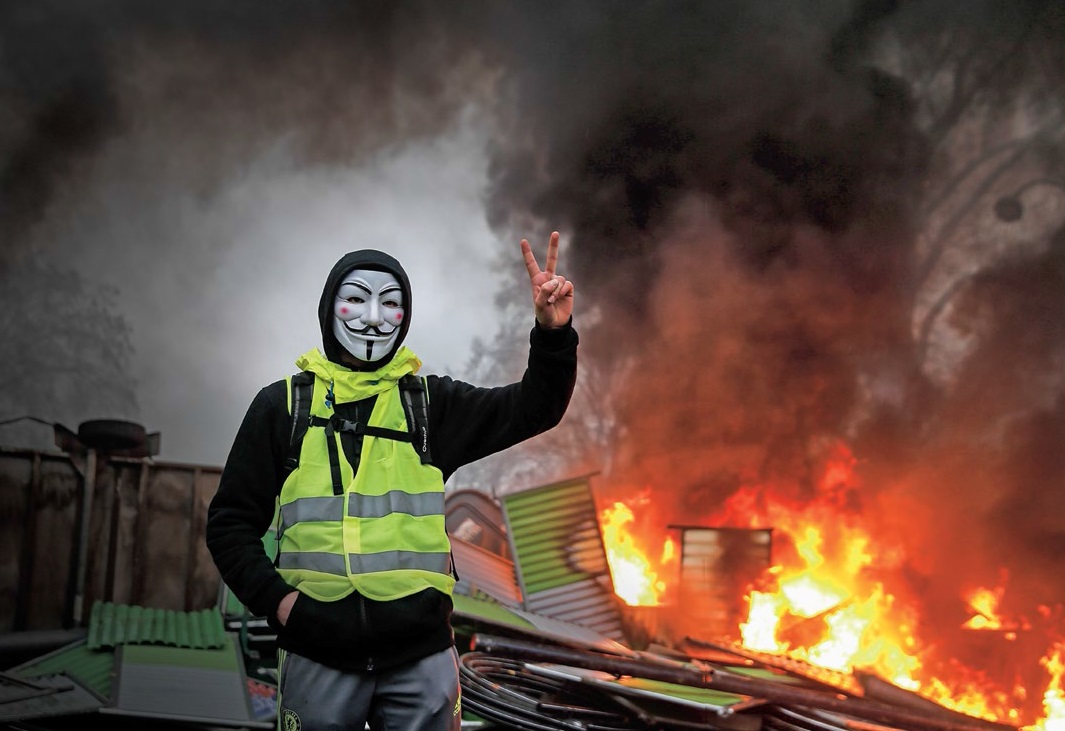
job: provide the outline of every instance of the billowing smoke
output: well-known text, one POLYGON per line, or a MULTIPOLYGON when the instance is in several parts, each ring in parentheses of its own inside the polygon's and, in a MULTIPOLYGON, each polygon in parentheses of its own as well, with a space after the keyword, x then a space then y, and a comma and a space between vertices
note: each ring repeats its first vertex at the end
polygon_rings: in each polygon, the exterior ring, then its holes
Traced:
POLYGON ((1065 182, 1061 175, 1062 105, 1052 91, 1061 81, 1065 9, 1056 3, 896 3, 662 3, 595 5, 541 5, 544 23, 512 22, 502 44, 516 52, 508 67, 514 84, 490 211, 494 221, 515 223, 530 215, 573 232, 566 259, 579 286, 582 317, 596 320, 582 329, 585 377, 616 418, 610 455, 600 483, 609 495, 623 499, 645 489, 654 497, 647 513, 659 524, 713 521, 736 491, 754 486, 800 510, 813 499, 831 446, 843 441, 854 453, 856 470, 842 506, 872 528, 885 553, 901 548, 913 595, 927 600, 932 634, 958 627, 963 593, 979 586, 1005 586, 1003 612, 1031 618, 1065 602, 1060 576, 1065 570, 1065 475, 1057 443, 1062 442, 1065 275, 1062 265, 1065 182), (1010 215, 1015 199, 1027 213, 1010 215))
POLYGON ((152 149, 155 165, 179 169, 184 181, 202 195, 214 192, 211 184, 230 177, 234 166, 246 165, 265 148, 287 143, 300 165, 339 165, 397 143, 440 132, 465 100, 456 90, 448 90, 445 70, 459 66, 468 52, 453 34, 466 18, 460 10, 437 15, 430 4, 401 7, 386 3, 266 2, 213 3, 196 1, 174 5, 106 0, 76 6, 48 1, 7 3, 1 8, 4 115, 0 132, 4 156, 0 179, 4 200, 4 240, 7 247, 18 244, 95 159, 107 152, 107 145, 135 140, 147 130, 171 146, 152 149))

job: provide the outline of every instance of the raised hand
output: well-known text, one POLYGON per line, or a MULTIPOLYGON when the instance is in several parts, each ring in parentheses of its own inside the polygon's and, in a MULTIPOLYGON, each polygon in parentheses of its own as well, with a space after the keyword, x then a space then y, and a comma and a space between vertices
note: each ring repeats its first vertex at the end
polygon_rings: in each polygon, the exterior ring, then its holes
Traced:
POLYGON ((521 248, 529 276, 536 320, 543 328, 557 328, 566 325, 572 315, 574 291, 573 283, 555 272, 558 256, 559 234, 556 230, 550 236, 544 270, 541 270, 527 239, 521 239, 521 248))

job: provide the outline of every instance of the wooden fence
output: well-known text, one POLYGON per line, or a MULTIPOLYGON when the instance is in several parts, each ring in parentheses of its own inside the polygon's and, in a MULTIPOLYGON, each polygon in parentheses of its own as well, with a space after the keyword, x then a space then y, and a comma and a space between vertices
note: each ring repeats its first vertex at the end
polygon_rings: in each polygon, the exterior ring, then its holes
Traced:
POLYGON ((220 579, 204 543, 204 527, 207 507, 216 490, 222 468, 97 455, 92 451, 79 455, 0 447, 0 634, 16 631, 68 629, 85 625, 93 603, 98 600, 189 612, 210 607, 218 600, 220 579))

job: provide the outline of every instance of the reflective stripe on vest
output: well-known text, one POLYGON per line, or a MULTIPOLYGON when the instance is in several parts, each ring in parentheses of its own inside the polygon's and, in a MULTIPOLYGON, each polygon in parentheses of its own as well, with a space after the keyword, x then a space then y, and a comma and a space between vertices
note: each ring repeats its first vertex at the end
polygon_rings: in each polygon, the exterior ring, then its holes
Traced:
MULTIPOLYGON (((447 573, 450 568, 450 553, 425 553, 409 551, 389 551, 375 554, 351 554, 347 557, 351 574, 365 574, 400 569, 447 573)), ((279 569, 304 569, 339 576, 346 576, 344 561, 342 557, 331 553, 320 553, 301 552, 283 554, 279 562, 279 569)))
POLYGON ((298 522, 323 521, 340 521, 343 517, 343 496, 331 496, 327 497, 313 497, 299 498, 290 503, 280 505, 280 530, 283 532, 298 522))
MULTIPOLYGON (((340 460, 340 476, 344 494, 334 495, 325 427, 312 424, 304 437, 298 466, 286 479, 280 495, 278 572, 292 585, 323 602, 341 598, 356 590, 371 599, 385 601, 433 588, 450 595, 455 585, 444 516, 444 488, 441 470, 430 464, 423 464, 411 443, 365 434, 356 471, 345 457, 340 460)), ((406 432, 407 424, 399 387, 378 394, 366 425, 406 432)), ((333 414, 325 399, 328 383, 316 377, 312 396, 311 415, 328 420, 333 414)), ((339 434, 331 435, 339 448, 339 434)))
MULTIPOLYGON (((399 491, 393 491, 384 495, 370 496, 353 493, 349 495, 348 515, 357 518, 379 518, 394 513, 403 513, 415 516, 441 515, 444 511, 444 497, 442 493, 410 494, 399 491)), ((344 496, 299 498, 280 507, 281 530, 283 531, 299 522, 324 521, 340 521, 344 514, 344 496)))
POLYGON ((278 568, 283 570, 302 569, 339 576, 346 576, 344 557, 332 553, 318 552, 299 552, 297 553, 284 553, 279 556, 278 563, 278 568))

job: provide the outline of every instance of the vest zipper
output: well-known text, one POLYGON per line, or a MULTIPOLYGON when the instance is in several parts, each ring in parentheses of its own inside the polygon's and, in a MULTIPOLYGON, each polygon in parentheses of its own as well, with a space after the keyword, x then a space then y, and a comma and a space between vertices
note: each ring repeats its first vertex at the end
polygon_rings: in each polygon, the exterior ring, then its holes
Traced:
MULTIPOLYGON (((358 598, 359 615, 360 635, 364 636, 368 635, 369 630, 366 611, 366 598, 356 591, 358 598)), ((368 656, 366 660, 366 671, 374 671, 374 661, 372 656, 368 656)))

